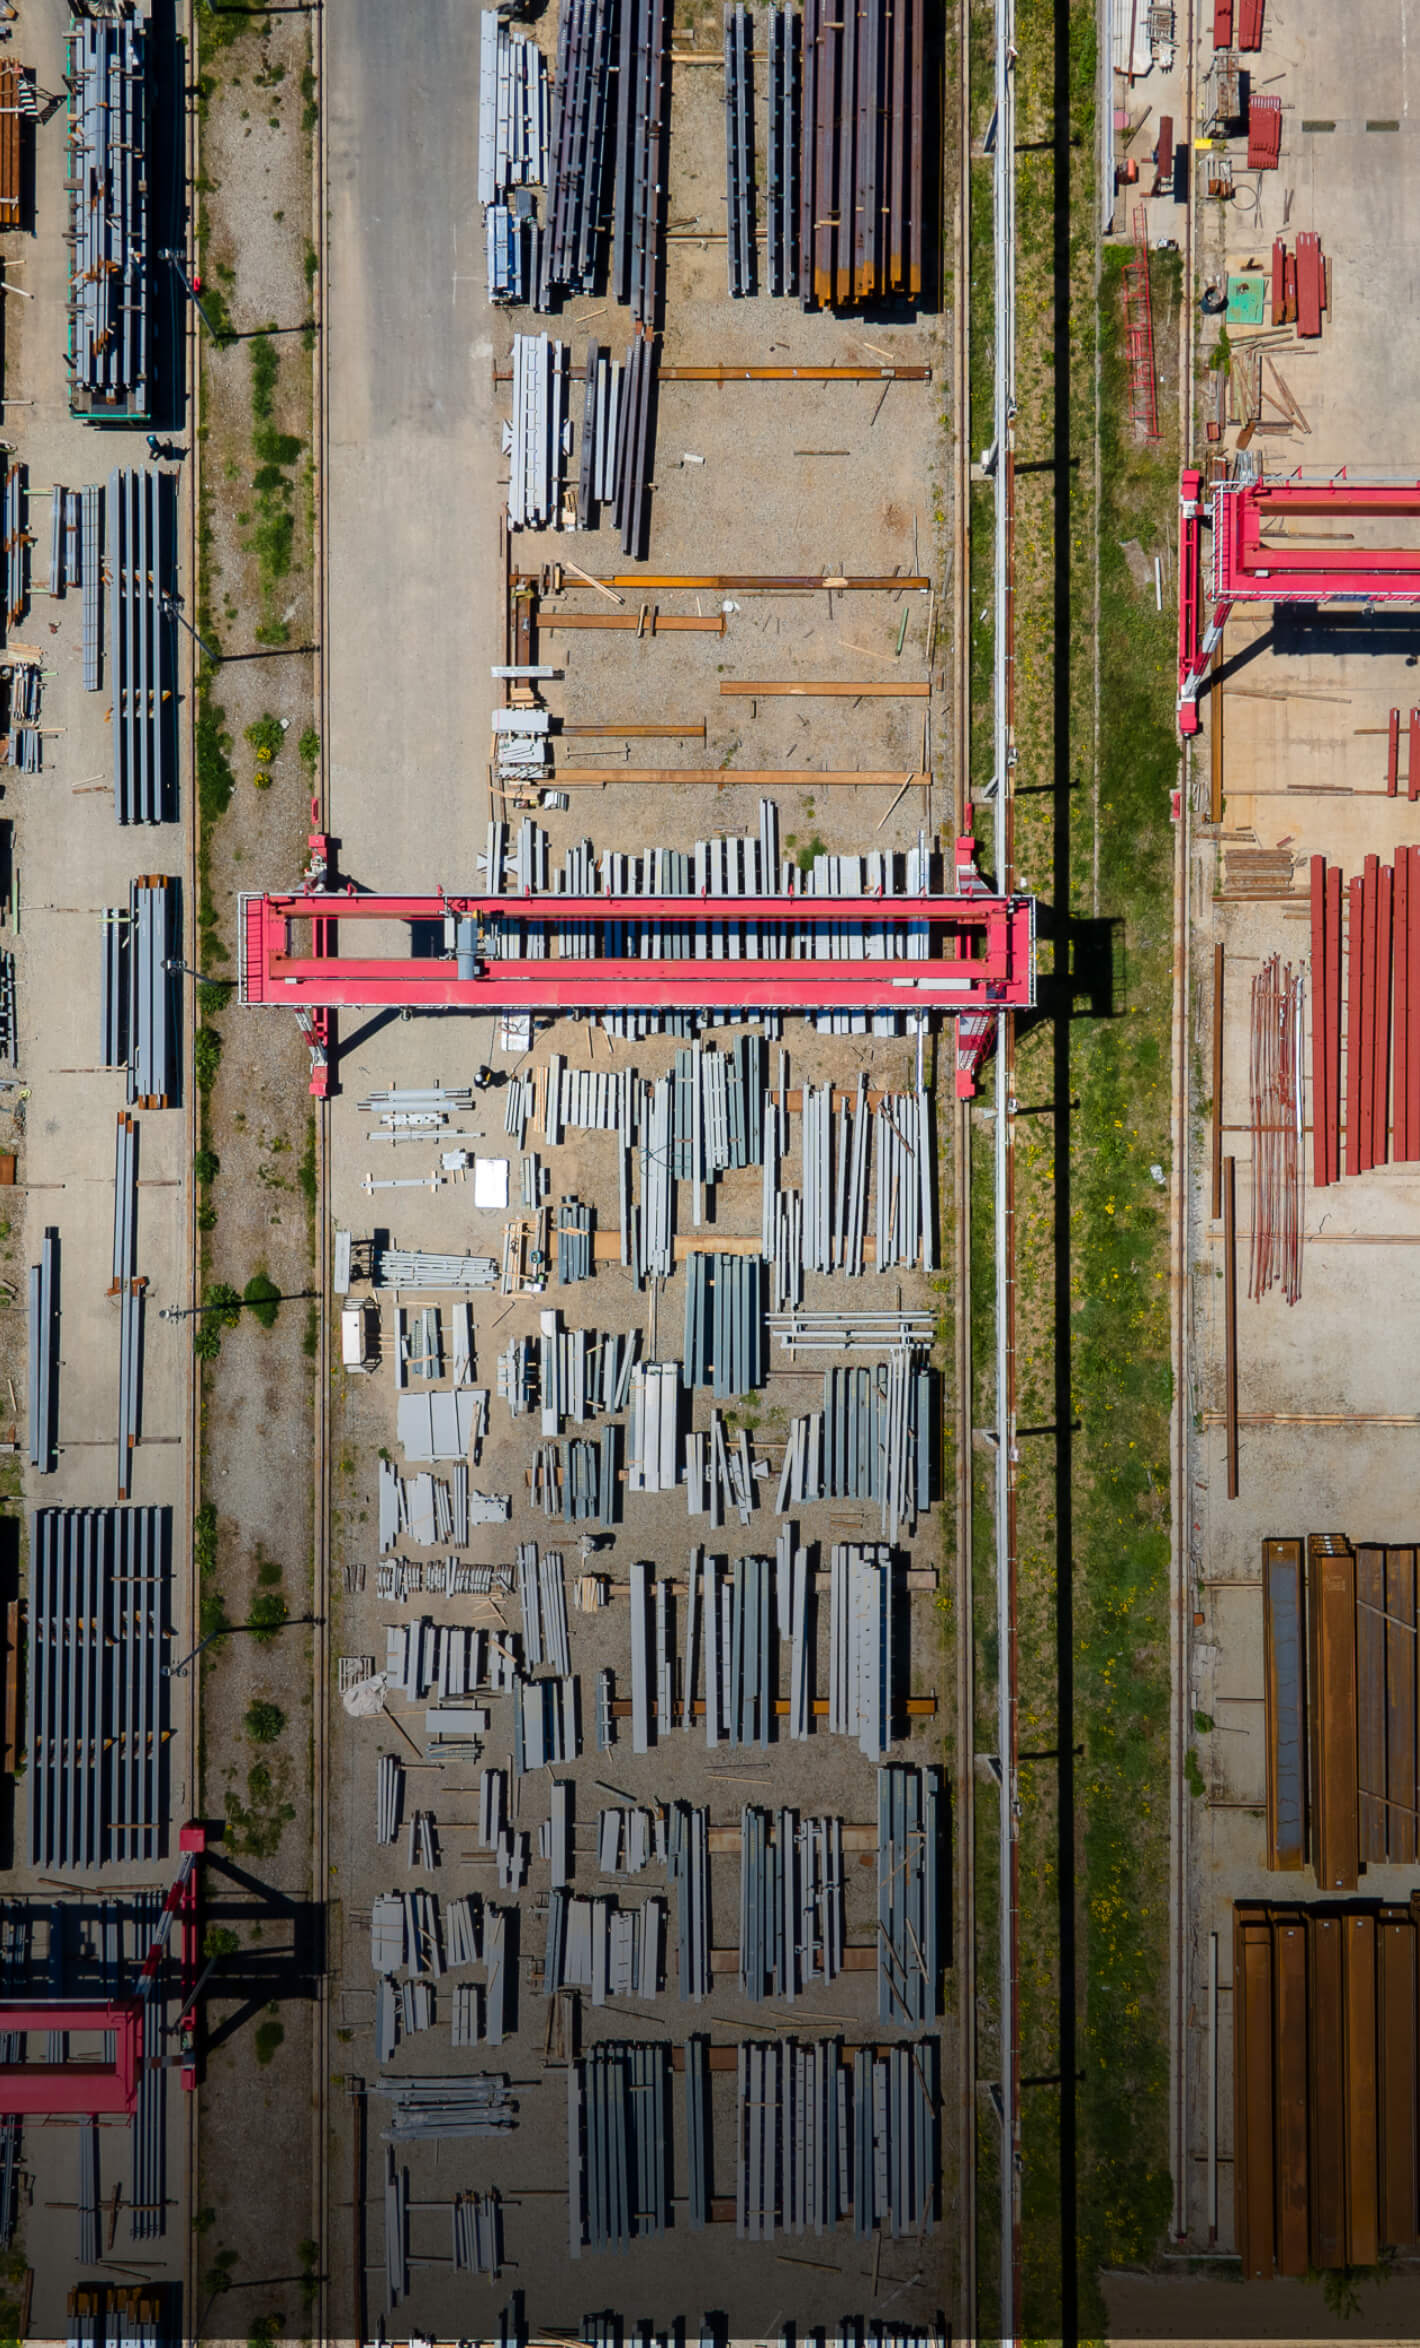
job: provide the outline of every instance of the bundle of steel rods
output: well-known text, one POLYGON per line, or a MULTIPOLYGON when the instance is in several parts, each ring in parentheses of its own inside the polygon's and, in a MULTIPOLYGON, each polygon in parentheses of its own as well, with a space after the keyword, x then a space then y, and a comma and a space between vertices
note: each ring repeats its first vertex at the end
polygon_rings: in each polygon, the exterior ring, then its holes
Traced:
POLYGON ((130 1114, 119 1113, 116 1136, 113 1260, 113 1280, 120 1299, 120 1314, 117 1493, 120 1500, 131 1498, 132 1455, 141 1432, 143 1330, 145 1282, 137 1273, 138 1124, 130 1114))
POLYGON ((610 87, 613 15, 610 0, 569 0, 561 13, 555 81, 550 218, 547 235, 546 274, 551 285, 584 294, 595 290, 602 222, 604 157, 607 98, 610 87))
POLYGON ((175 490, 172 478, 157 471, 113 471, 108 482, 106 539, 109 564, 109 641, 114 668, 113 739, 115 810, 120 823, 159 823, 176 819, 176 631, 169 609, 175 582, 175 490))
POLYGON ((799 284, 798 232, 801 47, 802 19, 788 5, 770 7, 768 14, 768 268, 771 295, 796 294, 799 284))
POLYGON ((620 534, 623 553, 634 560, 646 560, 649 537, 649 487, 653 461, 659 351, 655 340, 638 333, 630 344, 622 372, 621 395, 617 405, 616 426, 613 519, 620 534))
POLYGON ((11 464, 5 468, 3 487, 3 540, 6 568, 6 619, 11 625, 22 618, 28 606, 28 565, 27 488, 26 467, 21 464, 11 464))
POLYGON ((128 1065, 127 1105, 159 1108, 178 1105, 180 1097, 180 1057, 178 892, 176 880, 150 874, 131 883, 128 911, 113 906, 105 910, 101 1021, 103 1066, 128 1065))
POLYGON ((756 291, 756 267, 753 90, 753 48, 750 13, 743 0, 727 0, 724 12, 724 41, 728 290, 733 299, 749 295, 756 291))
POLYGON ((866 0, 856 12, 837 9, 826 0, 805 0, 803 36, 802 155, 799 225, 800 295, 805 308, 920 295, 923 286, 925 49, 925 0, 866 0))
POLYGON ((91 17, 76 21, 67 41, 66 78, 69 94, 70 291, 69 296, 70 407, 76 415, 136 421, 147 415, 149 393, 148 271, 147 27, 141 20, 91 17))
POLYGON ((508 518, 510 528, 544 529, 561 527, 563 465, 568 436, 568 347, 548 337, 517 334, 513 344, 513 418, 506 442, 510 459, 508 518))
POLYGON ((1249 1295, 1260 1299, 1280 1280, 1287 1304, 1297 1303, 1301 1290, 1303 1227, 1303 1128, 1304 976, 1273 954, 1252 980, 1250 1042, 1250 1105, 1252 1140, 1252 1226, 1249 1295))
POLYGON ((58 1359, 57 1336, 59 1259, 59 1234, 56 1227, 45 1229, 40 1263, 29 1267, 28 1290, 29 1455, 30 1465, 42 1474, 52 1472, 57 1464, 55 1446, 58 1359))
POLYGON ((666 180, 665 140, 669 116, 667 76, 668 58, 669 0, 622 0, 618 47, 618 105, 614 154, 612 286, 616 299, 630 304, 635 322, 650 333, 657 327, 662 289, 662 213, 666 180))
POLYGON ((30 1860, 51 1871, 162 1857, 167 1807, 167 1680, 163 1671, 168 1590, 171 1576, 171 1511, 166 1509, 39 1509, 32 1520, 31 1642, 29 1664, 30 1781, 30 1860))

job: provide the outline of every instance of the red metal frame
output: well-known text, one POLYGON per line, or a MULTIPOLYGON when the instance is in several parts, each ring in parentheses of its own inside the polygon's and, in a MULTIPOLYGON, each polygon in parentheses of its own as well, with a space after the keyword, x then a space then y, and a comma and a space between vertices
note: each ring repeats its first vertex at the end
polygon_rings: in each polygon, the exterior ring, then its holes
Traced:
POLYGON ((1420 481, 1356 484, 1343 473, 1326 482, 1256 480, 1214 484, 1209 497, 1213 534, 1212 613, 1203 629, 1200 530, 1204 512, 1201 473, 1188 469, 1181 476, 1179 594, 1179 726, 1186 736, 1198 732, 1197 700, 1214 649, 1234 603, 1352 603, 1362 606, 1420 604, 1420 537, 1414 547, 1309 546, 1262 540, 1266 520, 1402 519, 1420 523, 1420 481))
POLYGON ((50 2031, 108 2033, 114 2037, 114 2061, 0 2064, 0 2115, 131 2114, 135 2106, 143 2042, 142 2005, 130 2000, 95 2004, 55 1999, 10 2002, 0 2006, 0 2032, 24 2034, 50 2031))
POLYGON ((1034 1001, 1034 912, 1030 898, 979 895, 704 897, 520 896, 369 896, 308 892, 240 899, 241 1000, 314 1012, 387 1006, 542 1012, 639 1007, 786 1009, 1026 1008, 1034 1001), (339 956, 339 925, 349 921, 428 924, 451 916, 517 928, 583 923, 711 927, 722 932, 726 959, 650 959, 599 953, 580 960, 491 955, 461 978, 455 959, 339 956), (734 954, 746 924, 861 925, 867 940, 898 945, 897 957, 846 961, 747 960, 734 954), (927 928, 936 951, 925 960, 907 957, 908 933, 927 928), (292 954, 291 923, 312 922, 311 954, 292 954))

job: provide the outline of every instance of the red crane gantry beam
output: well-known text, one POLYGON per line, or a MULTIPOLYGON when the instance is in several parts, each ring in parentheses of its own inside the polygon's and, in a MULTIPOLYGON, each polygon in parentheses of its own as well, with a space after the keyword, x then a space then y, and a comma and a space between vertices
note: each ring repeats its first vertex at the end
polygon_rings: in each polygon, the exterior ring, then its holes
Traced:
POLYGON ((0 2115, 131 2114, 135 2105, 143 2039, 142 2008, 131 2001, 88 2005, 55 1999, 0 2004, 0 2033, 100 2033, 113 2035, 115 2051, 113 2061, 0 2064, 0 2115))
POLYGON ((240 999, 314 1011, 392 1006, 547 1012, 633 1007, 783 1009, 1024 1008, 1034 1001, 1034 922, 1032 900, 981 895, 676 897, 548 896, 378 896, 310 893, 243 897, 240 906, 240 999), (863 931, 863 959, 745 959, 740 950, 713 959, 602 954, 554 959, 480 953, 470 946, 453 958, 340 956, 336 952, 338 924, 347 921, 426 924, 451 917, 493 927, 586 924, 706 930, 726 949, 737 948, 746 925, 823 925, 863 931), (311 953, 292 953, 291 925, 312 924, 311 953), (908 952, 926 928, 934 951, 920 959, 908 952))
POLYGON ((1295 480, 1216 483, 1211 490, 1213 608, 1206 629, 1200 633, 1201 575, 1199 520, 1205 505, 1201 474, 1185 470, 1181 489, 1179 695, 1180 728, 1186 735, 1198 731, 1197 696, 1231 606, 1236 602, 1385 605, 1420 604, 1420 541, 1410 546, 1317 544, 1262 539, 1266 522, 1399 519, 1420 523, 1420 482, 1354 483, 1342 475, 1323 482, 1295 480))

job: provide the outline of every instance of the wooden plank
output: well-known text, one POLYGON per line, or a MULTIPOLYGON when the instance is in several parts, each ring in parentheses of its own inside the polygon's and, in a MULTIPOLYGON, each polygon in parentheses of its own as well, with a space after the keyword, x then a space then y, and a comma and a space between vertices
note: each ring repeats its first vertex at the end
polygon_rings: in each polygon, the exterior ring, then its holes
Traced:
POLYGON ((722 679, 718 688, 722 697, 893 698, 929 698, 931 691, 930 682, 896 681, 783 681, 722 679))
POLYGON ((1414 1549, 1392 1548, 1385 1551, 1387 1795, 1388 1847, 1392 1863, 1413 1864, 1416 1857, 1416 1558, 1414 1549))
POLYGON ((1272 2069, 1272 1933, 1264 1911, 1234 1909, 1234 2184, 1236 2240, 1244 2279, 1269 2279, 1275 2274, 1273 2094, 1272 2069))
POLYGON ((1309 2263, 1307 2084, 1308 2018, 1307 1930, 1302 1912, 1279 1916, 1274 1910, 1273 1949, 1276 2262, 1280 2274, 1303 2276, 1309 2263))
POLYGON ((1361 1151, 1362 985, 1363 920, 1362 915, 1362 880, 1358 875, 1347 884, 1348 910, 1346 949, 1346 1094, 1345 1169, 1348 1176, 1362 1172, 1361 1151))
POLYGON ((1415 1925, 1408 1910, 1382 1910, 1377 1931, 1379 2046, 1380 2238, 1382 2245, 1402 2250, 1414 2244, 1417 2234, 1417 2193, 1420 2188, 1420 2147, 1417 2143, 1417 2037, 1415 1925))
POLYGON ((902 787, 926 785, 931 780, 926 770, 815 770, 803 768, 754 770, 714 767, 652 768, 608 765, 556 769, 555 787, 613 784, 734 787, 790 786, 811 793, 822 787, 902 787))
POLYGON ((1384 1551, 1367 1545, 1356 1551, 1356 1638, 1359 1836, 1361 1857, 1367 1861, 1384 1862, 1387 1849, 1387 1789, 1385 1585, 1384 1551))
POLYGON ((1306 1854, 1303 1544, 1299 1539, 1265 1539, 1262 1554, 1266 1736, 1266 1800, 1267 1868, 1274 1871, 1293 1871, 1303 1867, 1306 1854))
POLYGON ((1309 2107, 1310 2149, 1309 2180, 1310 2264, 1322 2270, 1340 2268, 1346 2264, 1345 2164, 1338 2154, 1345 2138, 1345 2050, 1343 1960, 1344 1926, 1341 1916, 1313 1911, 1310 1916, 1309 2107))
POLYGON ((1316 1757, 1316 1793, 1313 1820, 1318 1884, 1326 1891, 1351 1891, 1357 1887, 1359 1858, 1356 1687, 1356 1600, 1355 1561, 1349 1546, 1335 1536, 1310 1537, 1308 1603, 1315 1611, 1317 1669, 1313 1684, 1313 1750, 1316 1757))
POLYGON ((1343 1918, 1343 1980, 1345 2003, 1345 2190, 1347 2233, 1346 2264, 1371 2266, 1379 2256, 1379 2189, 1377 2119, 1376 1917, 1371 1913, 1343 1918))

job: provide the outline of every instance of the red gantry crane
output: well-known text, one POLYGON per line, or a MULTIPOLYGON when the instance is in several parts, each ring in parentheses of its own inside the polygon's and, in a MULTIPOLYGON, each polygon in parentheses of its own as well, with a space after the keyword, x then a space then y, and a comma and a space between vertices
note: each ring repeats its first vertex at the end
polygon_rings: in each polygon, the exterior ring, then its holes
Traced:
POLYGON ((974 839, 957 842, 957 894, 663 896, 490 894, 372 895, 329 884, 329 841, 313 835, 315 881, 288 895, 243 895, 239 901, 239 1000, 294 1009, 312 1041, 312 1093, 323 1098, 329 1090, 333 1014, 341 1010, 389 1007, 522 1014, 648 1010, 849 1012, 945 1010, 959 1015, 957 1091, 969 1096, 1001 1010, 1030 1008, 1035 999, 1035 901, 992 895, 976 870, 974 839), (340 952, 340 930, 346 923, 395 931, 382 953, 340 952), (443 952, 415 954, 410 929, 432 925, 444 941, 443 952))
POLYGON ((1420 537, 1410 546, 1372 543, 1368 526, 1386 520, 1420 521, 1420 480, 1361 481, 1345 470, 1317 480, 1297 473, 1276 481, 1246 474, 1205 486, 1201 472, 1189 469, 1181 477, 1180 517, 1178 709, 1180 731, 1187 737, 1199 731, 1198 695, 1234 604, 1352 605, 1358 608, 1420 606, 1420 537), (1211 613, 1203 625, 1202 529, 1206 521, 1212 526, 1211 613), (1336 533, 1307 525, 1352 524, 1352 542, 1339 544, 1336 533), (1302 525, 1292 538, 1264 537, 1265 528, 1289 523, 1302 525))

